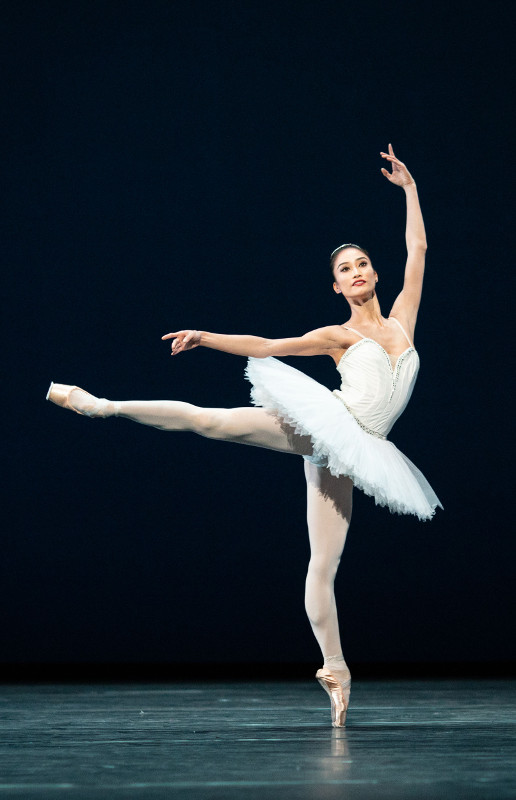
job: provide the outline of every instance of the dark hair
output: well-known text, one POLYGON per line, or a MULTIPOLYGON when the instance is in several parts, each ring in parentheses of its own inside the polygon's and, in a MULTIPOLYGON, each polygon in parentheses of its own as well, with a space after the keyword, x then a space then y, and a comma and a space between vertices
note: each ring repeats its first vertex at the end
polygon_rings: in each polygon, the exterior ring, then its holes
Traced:
POLYGON ((369 259, 371 259, 370 255, 366 249, 357 244, 351 243, 346 243, 338 247, 331 253, 330 260, 330 267, 332 276, 334 279, 334 268, 336 259, 339 253, 344 250, 350 248, 354 248, 359 250, 365 254, 369 259))

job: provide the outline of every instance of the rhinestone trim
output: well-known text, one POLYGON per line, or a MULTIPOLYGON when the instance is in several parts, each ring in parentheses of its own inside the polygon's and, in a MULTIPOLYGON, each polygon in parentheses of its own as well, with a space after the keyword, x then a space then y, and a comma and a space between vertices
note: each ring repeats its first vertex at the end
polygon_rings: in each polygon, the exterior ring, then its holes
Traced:
POLYGON ((332 393, 339 399, 360 427, 367 433, 377 438, 385 440, 387 437, 372 429, 367 426, 359 419, 355 415, 339 394, 339 390, 334 390, 332 393))
POLYGON ((411 352, 415 352, 415 348, 410 347, 401 354, 398 358, 395 369, 393 373, 392 380, 392 387, 388 402, 391 402, 393 396, 398 382, 399 377, 402 363, 405 359, 411 352))

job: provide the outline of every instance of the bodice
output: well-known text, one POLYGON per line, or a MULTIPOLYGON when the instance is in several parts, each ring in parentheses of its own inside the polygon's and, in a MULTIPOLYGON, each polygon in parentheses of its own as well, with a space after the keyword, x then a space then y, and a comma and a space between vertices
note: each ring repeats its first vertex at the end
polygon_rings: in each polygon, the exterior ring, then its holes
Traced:
POLYGON ((411 396, 419 368, 419 357, 414 347, 410 346, 399 356, 394 365, 388 353, 376 340, 365 337, 349 347, 336 366, 342 380, 340 389, 334 391, 335 395, 340 398, 362 427, 374 435, 385 437, 405 408, 411 396))

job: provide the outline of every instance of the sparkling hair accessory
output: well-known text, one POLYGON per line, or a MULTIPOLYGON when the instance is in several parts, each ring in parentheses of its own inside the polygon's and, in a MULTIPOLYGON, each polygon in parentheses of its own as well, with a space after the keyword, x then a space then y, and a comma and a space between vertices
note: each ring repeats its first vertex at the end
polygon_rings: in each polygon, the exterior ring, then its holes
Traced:
POLYGON ((336 248, 332 252, 330 256, 331 259, 335 253, 341 249, 347 247, 354 247, 357 249, 362 250, 362 249, 359 245, 352 243, 344 243, 346 244, 342 244, 336 248))

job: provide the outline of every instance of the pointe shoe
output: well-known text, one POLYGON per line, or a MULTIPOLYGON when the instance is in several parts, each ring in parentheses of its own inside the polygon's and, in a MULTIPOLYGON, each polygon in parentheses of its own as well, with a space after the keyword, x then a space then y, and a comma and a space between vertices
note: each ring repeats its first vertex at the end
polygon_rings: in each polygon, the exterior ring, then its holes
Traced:
POLYGON ((332 727, 344 727, 346 723, 346 718, 349 701, 351 678, 342 683, 324 666, 316 672, 316 678, 322 687, 330 697, 331 705, 332 727))
POLYGON ((84 390, 76 386, 58 384, 51 382, 49 389, 46 396, 46 399, 60 406, 71 410, 81 415, 85 415, 89 417, 105 417, 105 412, 109 403, 108 399, 102 398, 96 398, 84 390), (69 398, 73 390, 78 390, 92 398, 93 402, 90 408, 85 408, 81 409, 74 406, 69 398))

